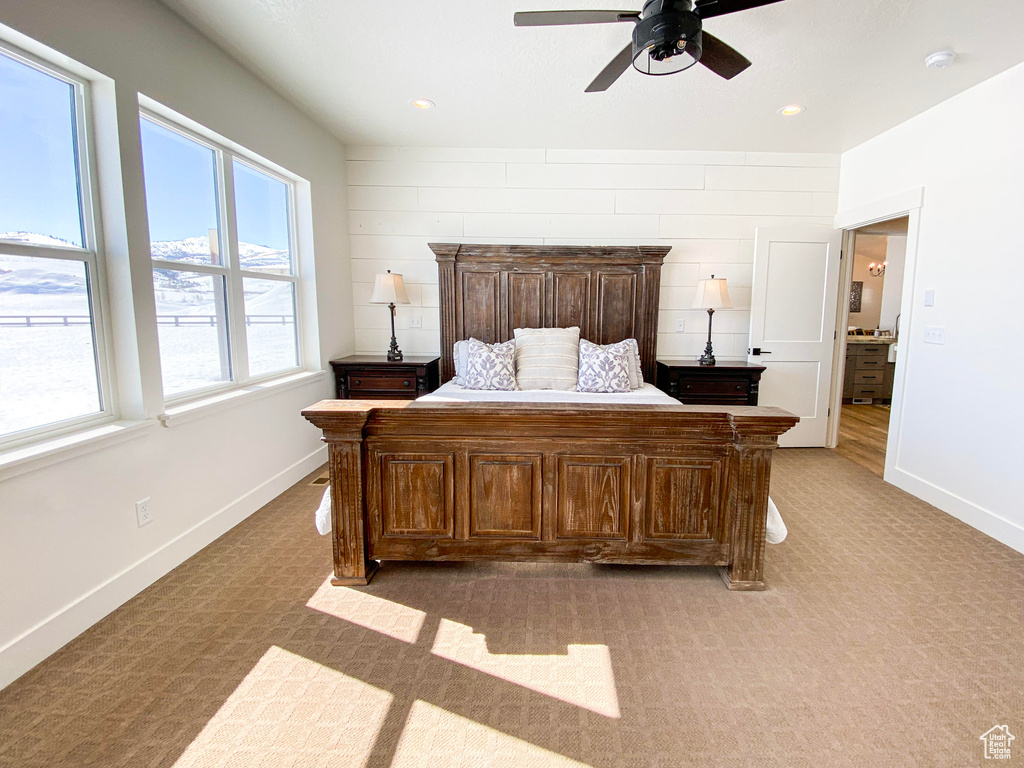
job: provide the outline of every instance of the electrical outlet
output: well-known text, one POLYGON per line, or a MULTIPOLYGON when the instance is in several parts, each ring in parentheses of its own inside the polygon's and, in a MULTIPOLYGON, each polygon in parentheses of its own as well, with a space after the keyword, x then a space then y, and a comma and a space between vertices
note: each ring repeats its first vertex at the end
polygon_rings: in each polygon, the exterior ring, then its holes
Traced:
POLYGON ((151 522, 153 518, 152 513, 151 501, 150 496, 146 498, 136 502, 136 509, 138 522, 138 526, 141 527, 151 522))
POLYGON ((421 315, 414 315, 409 317, 409 328, 423 328, 423 320, 421 315))
POLYGON ((927 326, 925 329, 925 343, 943 345, 944 343, 944 338, 945 328, 938 326, 927 326))
POLYGON ((675 332, 680 333, 684 331, 685 321, 683 318, 677 318, 675 325, 675 332))

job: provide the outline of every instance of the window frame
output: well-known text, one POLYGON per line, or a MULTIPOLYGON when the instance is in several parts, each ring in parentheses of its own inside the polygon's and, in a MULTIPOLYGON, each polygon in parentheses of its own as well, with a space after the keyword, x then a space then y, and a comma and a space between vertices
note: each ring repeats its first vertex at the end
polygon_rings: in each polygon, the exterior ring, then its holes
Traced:
POLYGON ((299 258, 296 180, 272 168, 268 162, 252 153, 228 146, 229 142, 193 130, 161 112, 140 104, 139 117, 196 143, 214 152, 218 231, 218 246, 222 256, 220 265, 173 261, 150 257, 151 268, 223 276, 225 286, 228 359, 231 375, 228 380, 171 395, 164 394, 164 405, 173 407, 221 393, 290 376, 306 370, 301 282, 299 258), (234 173, 234 161, 285 185, 288 220, 288 246, 290 261, 290 273, 284 276, 241 268, 238 241, 234 173), (292 283, 293 289, 296 355, 296 365, 255 376, 249 375, 249 353, 243 283, 246 278, 292 283))
POLYGON ((0 451, 17 448, 26 444, 91 428, 115 421, 119 415, 115 375, 113 339, 105 253, 99 216, 100 200, 95 149, 94 106, 90 81, 51 62, 29 53, 0 39, 0 54, 68 84, 73 92, 73 136, 81 229, 82 247, 45 246, 0 239, 0 255, 54 259, 85 263, 88 295, 100 410, 94 413, 57 421, 10 433, 0 433, 0 451))

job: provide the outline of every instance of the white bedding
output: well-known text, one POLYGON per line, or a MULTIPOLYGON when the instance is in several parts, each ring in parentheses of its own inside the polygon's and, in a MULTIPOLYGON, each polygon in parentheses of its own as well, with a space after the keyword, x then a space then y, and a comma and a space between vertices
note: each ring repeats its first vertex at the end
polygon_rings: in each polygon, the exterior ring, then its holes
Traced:
POLYGON ((645 383, 640 389, 627 393, 586 393, 573 391, 551 390, 524 390, 510 391, 468 390, 450 380, 433 392, 417 399, 421 402, 513 402, 558 403, 649 404, 673 405, 679 402, 649 383, 645 383))
MULTIPOLYGON (((676 400, 649 383, 644 383, 643 388, 627 393, 584 393, 572 391, 538 390, 496 391, 468 390, 449 380, 434 392, 416 399, 421 402, 511 402, 566 403, 642 404, 677 404, 676 400)), ((766 542, 774 544, 782 542, 788 534, 786 526, 773 501, 769 497, 766 531, 766 542)), ((331 531, 331 510, 330 487, 325 492, 315 516, 316 527, 322 536, 331 531)))

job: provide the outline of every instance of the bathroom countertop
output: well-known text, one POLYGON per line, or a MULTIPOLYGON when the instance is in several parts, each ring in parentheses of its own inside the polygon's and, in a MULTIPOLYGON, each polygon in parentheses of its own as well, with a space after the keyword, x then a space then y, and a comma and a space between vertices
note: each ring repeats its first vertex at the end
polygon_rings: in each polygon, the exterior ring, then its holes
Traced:
POLYGON ((860 344, 894 344, 897 340, 891 336, 883 336, 879 337, 869 336, 860 336, 848 335, 847 340, 847 344, 855 343, 860 344))

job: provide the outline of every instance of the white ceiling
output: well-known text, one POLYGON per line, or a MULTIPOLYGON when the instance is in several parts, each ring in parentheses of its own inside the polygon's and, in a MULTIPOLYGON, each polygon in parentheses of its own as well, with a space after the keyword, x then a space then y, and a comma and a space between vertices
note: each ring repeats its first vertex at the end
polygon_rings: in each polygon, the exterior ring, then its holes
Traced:
POLYGON ((755 62, 733 81, 724 81, 701 66, 669 77, 646 77, 630 69, 607 93, 585 94, 584 87, 629 40, 631 24, 515 29, 513 11, 582 8, 639 8, 642 0, 468 0, 357 2, 350 0, 162 0, 349 144, 416 146, 705 149, 720 150, 837 152, 846 150, 928 108, 1024 60, 1024 0, 793 0, 706 21, 706 28, 755 62), (958 52, 957 64, 943 72, 924 68, 924 56, 947 46, 958 52), (775 110, 792 102, 806 104, 804 115, 782 119, 775 110), (407 105, 413 96, 433 99, 437 109, 422 112, 407 105))

